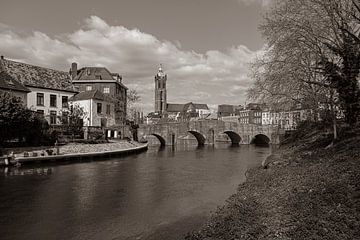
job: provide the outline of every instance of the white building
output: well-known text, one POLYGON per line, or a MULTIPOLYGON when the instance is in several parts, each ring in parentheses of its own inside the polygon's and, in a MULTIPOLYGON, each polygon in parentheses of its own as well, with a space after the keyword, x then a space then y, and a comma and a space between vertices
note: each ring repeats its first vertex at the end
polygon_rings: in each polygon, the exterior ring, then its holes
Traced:
POLYGON ((115 125, 115 100, 97 90, 93 90, 91 91, 81 92, 77 94, 69 99, 71 105, 81 107, 85 113, 83 120, 84 126, 95 127, 110 127, 115 125))
POLYGON ((286 130, 293 130, 297 128, 298 124, 302 121, 308 120, 311 112, 311 111, 306 109, 296 109, 298 110, 282 111, 266 111, 262 112, 262 117, 261 122, 262 120, 262 125, 276 125, 286 130))
POLYGON ((271 112, 269 111, 265 111, 261 113, 262 115, 261 122, 262 120, 262 125, 270 125, 272 121, 271 120, 271 112))
POLYGON ((61 123, 61 117, 68 109, 68 99, 77 93, 72 84, 69 73, 19 62, 9 60, 2 57, 1 60, 3 71, 31 91, 26 94, 26 101, 27 107, 45 116, 49 123, 54 125, 61 123))
POLYGON ((52 125, 56 125, 61 124, 61 117, 66 117, 66 115, 69 110, 68 100, 77 93, 75 91, 71 91, 54 89, 37 87, 27 86, 32 91, 27 94, 27 107, 43 115, 48 122, 52 125))

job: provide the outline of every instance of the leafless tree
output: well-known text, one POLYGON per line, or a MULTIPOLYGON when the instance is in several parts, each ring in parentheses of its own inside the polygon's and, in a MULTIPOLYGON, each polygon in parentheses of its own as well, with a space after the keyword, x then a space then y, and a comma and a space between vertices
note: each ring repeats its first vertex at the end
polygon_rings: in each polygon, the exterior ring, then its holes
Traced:
POLYGON ((317 110, 319 102, 326 103, 334 109, 334 105, 339 104, 345 113, 346 121, 351 125, 359 122, 360 104, 359 106, 360 95, 358 80, 360 68, 360 4, 358 0, 279 0, 264 18, 264 21, 260 28, 267 43, 266 53, 253 63, 253 76, 255 82, 248 92, 250 97, 263 100, 274 105, 284 106, 298 102, 317 110))

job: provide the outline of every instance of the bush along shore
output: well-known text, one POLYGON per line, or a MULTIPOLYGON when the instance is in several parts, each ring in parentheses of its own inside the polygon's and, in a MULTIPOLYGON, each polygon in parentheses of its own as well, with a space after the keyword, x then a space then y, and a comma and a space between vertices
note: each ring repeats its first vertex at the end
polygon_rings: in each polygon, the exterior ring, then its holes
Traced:
POLYGON ((360 129, 343 129, 339 135, 339 139, 332 144, 331 133, 327 133, 321 130, 308 127, 299 130, 284 144, 269 157, 266 162, 266 167, 260 167, 252 169, 247 172, 247 181, 239 186, 237 193, 230 197, 224 206, 218 209, 208 222, 200 229, 189 234, 185 238, 189 240, 238 239, 354 239, 360 239, 360 129))

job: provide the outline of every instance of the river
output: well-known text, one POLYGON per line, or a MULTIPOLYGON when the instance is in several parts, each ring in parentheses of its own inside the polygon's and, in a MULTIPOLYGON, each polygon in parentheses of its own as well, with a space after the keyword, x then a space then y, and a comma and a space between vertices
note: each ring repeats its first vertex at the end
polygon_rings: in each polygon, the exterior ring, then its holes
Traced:
POLYGON ((86 240, 99 239, 105 240, 152 239, 183 239, 184 234, 201 226, 217 207, 224 204, 226 199, 236 191, 238 184, 245 180, 245 173, 248 168, 260 165, 261 161, 270 154, 272 148, 257 147, 250 145, 233 146, 226 144, 200 147, 186 145, 182 146, 161 148, 153 147, 141 154, 103 160, 63 164, 33 165, 25 166, 18 169, 1 169, 0 180, 0 238, 13 240, 22 239, 82 239, 86 240))

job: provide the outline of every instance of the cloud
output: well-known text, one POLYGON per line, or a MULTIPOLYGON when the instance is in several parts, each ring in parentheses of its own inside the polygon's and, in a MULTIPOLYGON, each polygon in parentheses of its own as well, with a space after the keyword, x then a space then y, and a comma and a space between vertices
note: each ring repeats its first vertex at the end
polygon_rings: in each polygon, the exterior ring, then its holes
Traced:
POLYGON ((248 5, 253 4, 259 4, 264 7, 268 7, 274 0, 236 0, 240 3, 248 5))
POLYGON ((125 85, 138 91, 141 96, 142 102, 138 105, 146 112, 153 111, 154 85, 154 76, 157 72, 158 66, 161 62, 168 77, 168 102, 186 102, 190 101, 206 103, 212 106, 225 103, 232 104, 240 104, 244 102, 246 89, 251 83, 247 76, 250 61, 262 51, 254 52, 242 45, 230 47, 225 51, 211 50, 203 54, 182 50, 180 43, 161 40, 152 35, 142 32, 138 29, 128 29, 122 26, 112 26, 96 15, 85 19, 79 30, 69 33, 64 33, 58 36, 50 37, 45 33, 39 32, 21 33, 7 25, 0 23, 0 54, 8 58, 32 64, 61 70, 68 71, 72 62, 77 62, 79 67, 88 66, 105 66, 112 72, 117 72, 122 75, 125 85))

